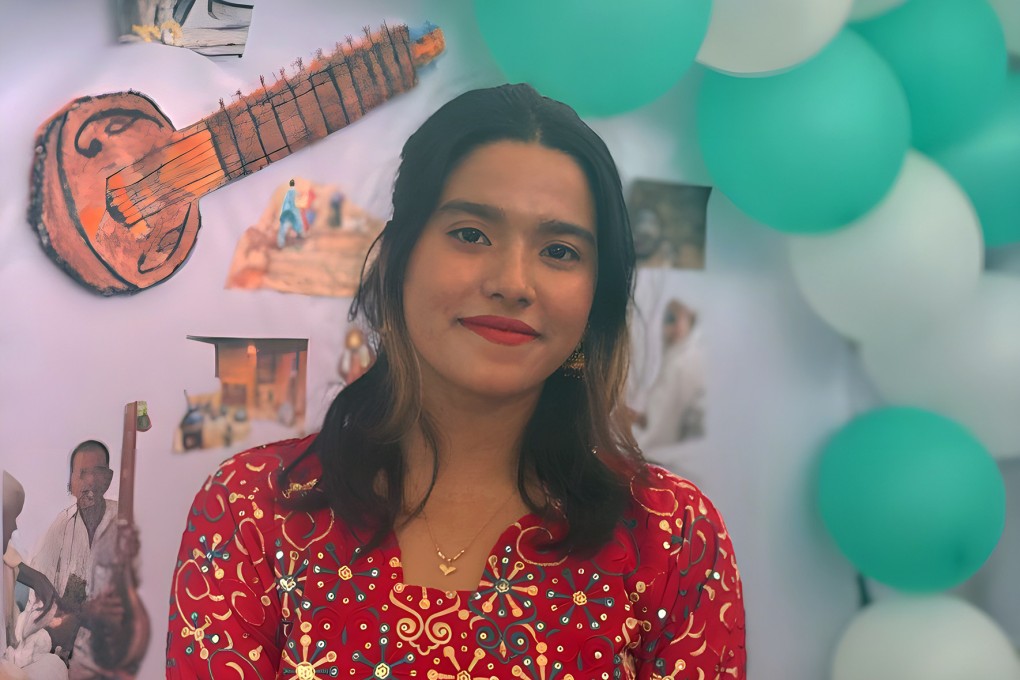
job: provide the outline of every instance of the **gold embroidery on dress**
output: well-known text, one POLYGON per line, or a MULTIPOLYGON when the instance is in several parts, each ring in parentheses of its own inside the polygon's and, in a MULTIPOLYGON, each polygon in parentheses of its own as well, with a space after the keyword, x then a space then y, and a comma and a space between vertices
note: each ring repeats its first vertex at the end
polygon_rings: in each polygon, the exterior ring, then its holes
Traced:
POLYGON ((291 482, 287 489, 282 492, 284 498, 289 499, 293 493, 309 491, 315 487, 319 480, 316 478, 304 483, 296 482, 291 482))
POLYGON ((412 616, 402 618, 397 622, 396 629, 399 638, 410 644, 421 654, 425 655, 440 646, 449 643, 452 638, 452 628, 447 622, 435 620, 460 609, 461 603, 459 594, 450 607, 437 612, 425 619, 419 613, 402 602, 395 595, 391 590, 389 597, 390 601, 401 610, 406 612, 412 616), (426 636, 430 644, 424 646, 420 640, 422 634, 426 636))

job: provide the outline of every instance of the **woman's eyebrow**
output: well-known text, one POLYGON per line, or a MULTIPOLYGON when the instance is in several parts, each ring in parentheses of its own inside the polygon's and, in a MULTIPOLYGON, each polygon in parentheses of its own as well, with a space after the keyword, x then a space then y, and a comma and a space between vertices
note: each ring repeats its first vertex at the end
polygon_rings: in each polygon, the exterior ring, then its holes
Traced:
MULTIPOLYGON (((497 206, 460 199, 451 199, 436 209, 435 213, 464 213, 491 221, 505 221, 506 217, 505 211, 497 206)), ((588 242, 592 247, 596 247, 596 240, 592 231, 579 225, 561 220, 551 219, 542 221, 539 225, 539 232, 543 234, 560 235, 572 235, 588 242)))
POLYGON ((591 230, 572 223, 559 220, 546 220, 539 224, 539 232, 544 234, 559 235, 571 235, 582 239, 589 243, 593 248, 597 246, 595 236, 591 230))
POLYGON ((505 219, 505 212, 500 208, 495 206, 459 199, 451 199, 436 209, 435 213, 456 212, 465 213, 485 219, 492 220, 501 220, 505 219))

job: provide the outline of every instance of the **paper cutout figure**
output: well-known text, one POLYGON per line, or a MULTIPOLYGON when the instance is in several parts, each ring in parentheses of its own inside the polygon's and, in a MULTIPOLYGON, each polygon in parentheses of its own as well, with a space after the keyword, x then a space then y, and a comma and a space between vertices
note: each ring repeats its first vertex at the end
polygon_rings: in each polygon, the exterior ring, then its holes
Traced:
POLYGON ((288 234, 291 230, 300 238, 304 238, 305 232, 305 216, 297 210, 296 199, 295 181, 291 179, 285 195, 280 213, 277 240, 277 248, 283 249, 288 234))
POLYGON ((296 177, 294 187, 279 187, 258 222, 244 232, 238 243, 226 281, 226 288, 251 290, 265 288, 291 293, 322 296, 351 297, 357 289, 364 260, 371 244, 384 225, 384 221, 368 214, 353 202, 343 198, 343 192, 336 186, 317 184, 296 177), (303 238, 297 238, 284 223, 285 204, 292 189, 303 226, 303 238))

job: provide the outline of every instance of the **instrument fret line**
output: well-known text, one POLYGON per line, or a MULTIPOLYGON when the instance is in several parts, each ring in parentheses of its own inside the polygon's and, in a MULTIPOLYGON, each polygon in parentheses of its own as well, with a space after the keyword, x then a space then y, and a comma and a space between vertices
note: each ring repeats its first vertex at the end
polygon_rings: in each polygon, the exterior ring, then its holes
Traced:
POLYGON ((359 51, 361 59, 365 66, 375 91, 382 89, 385 90, 384 100, 393 96, 388 83, 384 84, 380 82, 379 78, 376 72, 376 60, 371 58, 377 46, 366 30, 366 37, 368 37, 368 49, 359 51))
POLYGON ((256 139, 262 151, 262 154, 264 158, 268 159, 268 155, 263 140, 260 127, 256 118, 247 102, 243 98, 240 102, 244 103, 246 111, 251 119, 254 128, 256 139))
POLYGON ((303 114, 302 101, 302 97, 306 102, 310 97, 314 97, 316 103, 311 105, 311 108, 317 109, 322 117, 325 124, 326 134, 329 134, 331 127, 328 122, 314 87, 309 80, 308 84, 310 91, 299 94, 294 91, 291 86, 291 96, 287 98, 287 93, 281 92, 269 96, 275 99, 275 106, 278 107, 285 105, 292 104, 296 107, 301 117, 302 123, 307 133, 301 136, 300 141, 313 141, 322 137, 320 133, 309 127, 303 114))
POLYGON ((397 48, 397 41, 394 37, 388 25, 383 21, 383 28, 387 35, 394 61, 398 66, 398 70, 400 74, 402 89, 407 90, 413 85, 407 82, 406 76, 403 69, 399 69, 400 63, 400 57, 397 48))
POLYGON ((241 163, 240 168, 243 175, 248 174, 245 160, 241 149, 239 143, 233 122, 225 105, 223 99, 220 99, 220 108, 219 112, 226 121, 230 134, 231 139, 239 159, 241 159, 241 163))
POLYGON ((357 78, 354 73, 354 70, 346 54, 342 65, 347 66, 351 80, 358 104, 361 116, 363 116, 366 112, 364 101, 357 78))
POLYGON ((411 42, 409 35, 408 35, 406 40, 402 40, 401 43, 403 47, 409 63, 412 67, 412 72, 414 68, 414 56, 411 47, 412 40, 411 42))
POLYGON ((297 102, 297 96, 291 83, 285 76, 284 78, 284 83, 290 92, 292 99, 296 106, 299 119, 306 132, 307 138, 314 138, 314 135, 308 125, 300 106, 297 102))
POLYGON ((308 76, 308 82, 316 102, 316 106, 323 121, 323 123, 328 135, 335 131, 327 117, 315 85, 312 79, 315 74, 314 73, 308 76))
MULTIPOLYGON (((280 118, 279 113, 276 108, 271 99, 267 102, 275 120, 280 133, 288 152, 288 154, 292 152, 291 146, 288 140, 286 131, 280 118)), ((244 100, 250 114, 251 110, 250 104, 247 100, 246 96, 244 100)))

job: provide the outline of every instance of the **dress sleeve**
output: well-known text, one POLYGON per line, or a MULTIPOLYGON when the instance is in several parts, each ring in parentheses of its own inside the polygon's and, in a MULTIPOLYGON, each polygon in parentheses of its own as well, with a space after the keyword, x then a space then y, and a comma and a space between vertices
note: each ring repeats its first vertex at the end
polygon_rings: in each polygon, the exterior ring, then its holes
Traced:
POLYGON ((279 664, 281 611, 272 560, 266 557, 271 538, 266 535, 274 516, 272 481, 277 465, 240 454, 222 465, 208 480, 198 493, 189 512, 172 580, 167 649, 166 678, 176 680, 236 677, 253 678, 274 678, 279 664))
POLYGON ((673 512, 662 511, 650 514, 649 543, 644 549, 649 557, 644 573, 645 579, 639 589, 637 613, 643 629, 642 641, 635 654, 639 680, 679 680, 688 678, 746 680, 745 625, 741 583, 730 537, 720 514, 707 498, 690 482, 673 477, 668 488, 655 491, 671 492, 676 501, 673 512))

